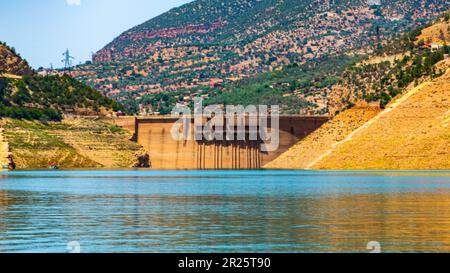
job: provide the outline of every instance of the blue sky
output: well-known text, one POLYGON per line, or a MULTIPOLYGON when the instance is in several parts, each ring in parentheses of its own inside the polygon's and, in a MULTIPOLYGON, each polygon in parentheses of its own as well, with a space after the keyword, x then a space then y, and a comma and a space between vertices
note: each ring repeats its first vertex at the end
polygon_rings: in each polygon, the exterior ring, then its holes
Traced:
POLYGON ((189 2, 192 0, 0 0, 0 40, 15 48, 35 69, 41 66, 49 67, 51 63, 55 67, 61 67, 62 53, 68 48, 75 58, 74 65, 91 59, 91 53, 100 49, 123 32, 134 26, 142 23, 172 8, 189 2))

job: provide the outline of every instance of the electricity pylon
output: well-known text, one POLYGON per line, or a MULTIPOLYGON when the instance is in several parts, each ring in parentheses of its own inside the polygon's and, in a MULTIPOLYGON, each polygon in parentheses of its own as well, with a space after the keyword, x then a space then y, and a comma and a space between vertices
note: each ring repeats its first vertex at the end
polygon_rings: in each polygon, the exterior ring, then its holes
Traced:
POLYGON ((64 64, 64 71, 70 70, 72 66, 72 60, 76 59, 75 58, 71 56, 68 49, 67 48, 66 52, 63 53, 64 59, 62 61, 64 64))

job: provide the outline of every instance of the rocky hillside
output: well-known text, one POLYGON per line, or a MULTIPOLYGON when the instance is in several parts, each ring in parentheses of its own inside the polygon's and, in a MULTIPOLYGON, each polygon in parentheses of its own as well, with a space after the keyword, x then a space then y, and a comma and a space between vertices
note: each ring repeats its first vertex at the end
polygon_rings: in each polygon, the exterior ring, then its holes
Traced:
POLYGON ((385 0, 381 1, 319 0, 298 1, 294 0, 235 0, 231 1, 213 0, 198 0, 172 10, 125 32, 104 48, 95 54, 94 63, 78 67, 73 73, 75 77, 109 95, 129 104, 135 103, 150 106, 140 102, 148 94, 175 91, 184 92, 186 97, 201 90, 218 89, 229 83, 264 72, 277 70, 288 65, 301 64, 313 60, 350 53, 354 54, 369 53, 377 49, 378 45, 385 43, 392 35, 425 23, 435 18, 450 7, 449 0, 385 0))
POLYGON ((25 61, 11 49, 3 44, 0 45, 0 117, 5 117, 44 120, 61 120, 63 114, 93 115, 115 111, 124 110, 123 106, 101 94, 101 93, 67 75, 61 74, 41 76, 31 69, 25 61))
MULTIPOLYGON (((430 81, 425 82, 414 88, 393 103, 381 114, 367 123, 364 127, 334 147, 332 151, 323 155, 320 159, 309 167, 316 169, 326 169, 353 170, 357 169, 368 170, 446 170, 450 169, 450 152, 449 148, 450 140, 450 93, 450 68, 444 75, 430 81)), ((450 66, 450 61, 445 64, 447 70, 450 66)))
POLYGON ((0 42, 0 76, 5 74, 16 75, 32 75, 33 71, 28 64, 26 60, 23 59, 16 53, 14 48, 11 48, 4 43, 0 42))
POLYGON ((445 54, 450 53, 450 32, 450 11, 439 17, 435 22, 422 28, 419 28, 398 37, 385 46, 379 49, 377 53, 368 59, 349 68, 342 75, 339 83, 334 86, 329 96, 329 103, 330 113, 333 114, 341 109, 354 104, 361 100, 368 102, 379 102, 382 108, 388 104, 391 100, 403 92, 404 89, 412 83, 417 86, 420 81, 429 77, 433 78, 441 75, 444 71, 437 69, 434 65, 443 59, 445 54))
POLYGON ((450 68, 450 61, 442 62, 439 66, 448 70, 445 74, 437 78, 426 81, 416 87, 411 86, 405 94, 394 101, 382 112, 368 108, 354 107, 339 114, 331 121, 299 143, 277 159, 265 167, 272 169, 308 169, 331 170, 450 170, 450 152, 448 148, 450 143, 450 68))
POLYGON ((371 58, 354 66, 346 73, 348 81, 340 83, 333 91, 341 102, 349 103, 348 109, 341 112, 336 117, 277 159, 265 167, 272 168, 281 168, 343 170, 415 170, 450 169, 450 154, 448 149, 450 141, 449 129, 450 99, 450 60, 444 58, 444 54, 450 54, 450 49, 444 45, 440 48, 431 49, 421 43, 417 38, 425 34, 434 40, 442 38, 439 31, 432 31, 448 21, 448 16, 444 16, 434 24, 422 30, 412 33, 414 39, 408 39, 410 47, 405 47, 402 53, 371 58), (369 106, 360 107, 369 101, 369 106))
POLYGON ((319 45, 327 40, 316 36, 324 36, 339 43, 347 40, 352 43, 367 42, 355 32, 359 30, 376 38, 375 28, 370 27, 381 26, 388 31, 398 30, 407 25, 413 26, 418 21, 435 16, 449 8, 447 1, 419 0, 408 1, 384 0, 378 6, 376 1, 352 1, 348 0, 332 1, 326 1, 306 0, 302 1, 290 0, 277 1, 271 0, 236 0, 232 1, 212 0, 197 0, 159 16, 125 32, 94 56, 94 61, 101 62, 130 58, 141 58, 146 54, 155 52, 155 48, 161 48, 171 46, 190 46, 194 44, 203 45, 249 43, 253 42, 264 43, 272 51, 286 47, 281 51, 286 51, 307 45, 302 40, 310 38, 317 41, 319 45), (269 45, 267 41, 262 41, 269 38, 275 38, 271 42, 279 43, 284 39, 284 45, 269 45), (293 41, 294 37, 301 38, 293 41), (302 34, 297 36, 292 34, 302 34))

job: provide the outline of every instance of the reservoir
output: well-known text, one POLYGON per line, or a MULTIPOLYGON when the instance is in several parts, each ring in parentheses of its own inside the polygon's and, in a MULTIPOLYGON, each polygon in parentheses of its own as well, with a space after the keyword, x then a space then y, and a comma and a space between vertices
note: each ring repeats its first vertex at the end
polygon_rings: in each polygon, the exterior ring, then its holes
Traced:
POLYGON ((450 171, 436 172, 326 172, 304 171, 105 171, 21 171, 0 174, 0 252, 68 252, 67 247, 75 242, 81 247, 81 252, 258 252, 369 252, 366 245, 370 242, 378 242, 382 252, 450 252, 450 171))

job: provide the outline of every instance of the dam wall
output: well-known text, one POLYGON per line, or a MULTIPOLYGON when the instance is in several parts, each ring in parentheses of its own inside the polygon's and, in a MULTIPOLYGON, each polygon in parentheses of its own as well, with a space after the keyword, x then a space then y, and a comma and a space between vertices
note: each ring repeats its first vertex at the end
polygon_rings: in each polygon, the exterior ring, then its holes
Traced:
MULTIPOLYGON (((260 140, 219 140, 212 141, 202 140, 198 141, 194 139, 193 121, 190 132, 191 140, 175 140, 172 136, 172 129, 174 124, 178 119, 170 117, 147 117, 143 118, 125 117, 114 119, 112 123, 134 132, 134 140, 141 144, 150 155, 151 165, 152 169, 172 169, 176 170, 193 169, 258 169, 275 159, 299 141, 317 129, 330 119, 328 117, 320 116, 281 116, 279 121, 280 137, 280 144, 277 150, 272 152, 263 152, 260 146, 265 143, 260 140)), ((248 135, 248 126, 246 132, 248 135)))

